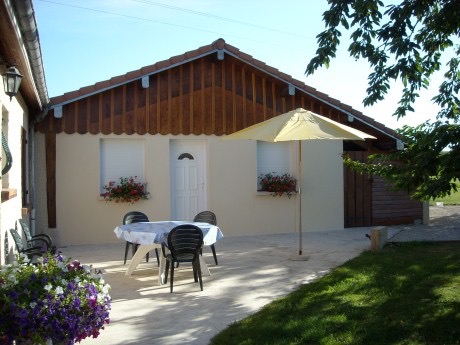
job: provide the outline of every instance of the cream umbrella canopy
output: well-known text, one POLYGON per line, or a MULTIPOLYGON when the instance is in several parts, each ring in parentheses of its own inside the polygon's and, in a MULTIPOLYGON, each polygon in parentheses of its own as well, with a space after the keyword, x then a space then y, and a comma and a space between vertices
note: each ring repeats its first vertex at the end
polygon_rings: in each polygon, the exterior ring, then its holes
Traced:
POLYGON ((299 168, 299 185, 298 189, 299 211, 299 219, 298 223, 299 227, 299 255, 302 255, 302 207, 301 196, 302 174, 301 149, 301 141, 308 140, 356 140, 363 141, 366 139, 377 139, 368 134, 325 117, 304 109, 299 108, 256 124, 226 136, 224 139, 244 139, 257 140, 269 142, 294 141, 298 141, 299 145, 299 156, 298 160, 299 168))

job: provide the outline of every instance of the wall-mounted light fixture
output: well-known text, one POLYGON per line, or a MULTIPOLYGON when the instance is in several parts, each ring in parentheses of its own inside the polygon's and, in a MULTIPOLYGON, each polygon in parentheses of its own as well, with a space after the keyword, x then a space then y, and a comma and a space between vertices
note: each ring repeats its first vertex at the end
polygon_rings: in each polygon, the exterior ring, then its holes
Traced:
POLYGON ((19 71, 15 65, 11 65, 7 70, 2 76, 3 77, 3 81, 5 93, 9 96, 10 96, 10 102, 12 98, 12 97, 16 96, 18 92, 23 76, 19 73, 19 71))

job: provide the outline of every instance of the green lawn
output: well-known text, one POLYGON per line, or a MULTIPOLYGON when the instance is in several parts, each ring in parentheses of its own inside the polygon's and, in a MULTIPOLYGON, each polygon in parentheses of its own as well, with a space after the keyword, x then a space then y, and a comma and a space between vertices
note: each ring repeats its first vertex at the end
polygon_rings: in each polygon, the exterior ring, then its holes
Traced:
POLYGON ((268 305, 254 315, 233 324, 212 339, 211 345, 310 344, 351 344, 355 345, 384 344, 460 344, 460 243, 426 243, 407 243, 396 246, 388 246, 379 252, 367 252, 337 268, 329 274, 313 283, 307 284, 287 296, 268 305))
POLYGON ((445 206, 446 205, 460 205, 460 183, 458 180, 456 183, 458 190, 457 192, 452 192, 452 194, 443 198, 438 198, 433 201, 430 201, 430 204, 435 205, 437 201, 438 202, 443 202, 445 206))

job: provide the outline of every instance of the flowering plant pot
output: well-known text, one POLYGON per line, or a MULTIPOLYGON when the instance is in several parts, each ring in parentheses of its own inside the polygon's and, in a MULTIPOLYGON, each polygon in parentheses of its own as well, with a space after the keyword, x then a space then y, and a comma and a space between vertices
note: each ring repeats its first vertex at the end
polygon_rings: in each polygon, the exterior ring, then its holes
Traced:
POLYGON ((115 181, 111 181, 106 185, 104 187, 105 192, 102 195, 106 201, 125 202, 132 204, 142 199, 148 199, 149 194, 146 190, 146 183, 138 182, 136 180, 137 176, 132 177, 120 177, 120 181, 117 185, 115 181))
POLYGON ((103 281, 102 274, 96 272, 86 265, 82 265, 79 261, 67 259, 60 254, 54 255, 48 254, 35 263, 31 263, 26 256, 20 255, 18 262, 2 266, 0 270, 0 344, 31 344, 72 344, 88 337, 96 338, 104 325, 109 323, 110 297, 109 292, 110 286, 103 281))
POLYGON ((278 175, 274 173, 267 173, 265 174, 260 174, 259 178, 261 189, 260 191, 265 191, 270 192, 274 196, 281 196, 285 194, 290 198, 294 194, 296 193, 296 187, 297 181, 294 177, 289 174, 278 175))

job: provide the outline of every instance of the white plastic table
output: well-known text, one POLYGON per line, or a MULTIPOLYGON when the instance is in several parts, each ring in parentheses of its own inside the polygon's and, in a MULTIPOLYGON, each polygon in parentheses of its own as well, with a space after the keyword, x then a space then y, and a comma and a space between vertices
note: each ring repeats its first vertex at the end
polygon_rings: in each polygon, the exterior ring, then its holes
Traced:
MULTIPOLYGON (((148 252, 154 249, 161 249, 161 243, 166 242, 169 232, 176 226, 184 224, 192 224, 199 227, 203 233, 203 239, 204 245, 211 245, 215 243, 224 236, 221 231, 217 226, 208 223, 180 221, 161 221, 157 222, 140 222, 117 226, 114 230, 117 238, 140 245, 130 261, 129 265, 125 274, 129 277, 148 252)), ((165 262, 162 254, 160 256, 159 279, 159 285, 164 284, 165 262)), ((200 266, 203 275, 210 275, 210 272, 202 256, 200 256, 200 266)))

